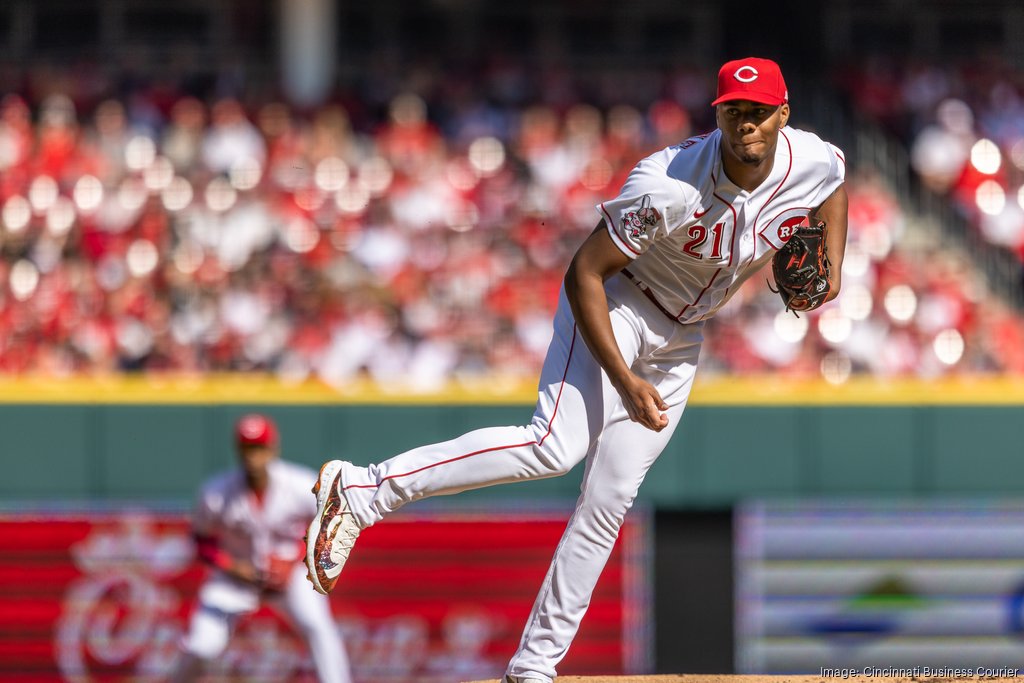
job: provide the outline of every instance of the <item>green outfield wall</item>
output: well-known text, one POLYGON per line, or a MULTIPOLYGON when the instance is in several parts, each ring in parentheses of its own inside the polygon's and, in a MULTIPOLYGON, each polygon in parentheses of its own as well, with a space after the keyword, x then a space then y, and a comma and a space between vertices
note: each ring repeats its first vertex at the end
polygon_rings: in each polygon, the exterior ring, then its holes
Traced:
MULTIPOLYGON (((1024 398, 1017 384, 876 386, 836 393, 823 386, 817 389, 839 403, 824 405, 812 394, 782 385, 772 392, 757 382, 697 389, 678 430, 641 489, 641 499, 665 509, 724 508, 741 498, 766 496, 1017 495, 1024 491, 1024 398)), ((223 384, 204 384, 202 389, 150 385, 145 391, 125 385, 83 388, 48 384, 41 388, 0 386, 0 458, 3 462, 0 495, 3 501, 178 501, 191 498, 198 483, 207 475, 234 464, 231 436, 233 421, 247 410, 263 410, 276 418, 281 429, 285 457, 314 466, 334 456, 360 463, 382 460, 405 449, 450 438, 479 427, 527 423, 532 415, 528 392, 483 399, 473 405, 460 393, 418 397, 364 394, 364 398, 238 385, 226 397, 223 384)), ((575 497, 583 471, 581 467, 566 477, 494 488, 459 498, 575 497)))

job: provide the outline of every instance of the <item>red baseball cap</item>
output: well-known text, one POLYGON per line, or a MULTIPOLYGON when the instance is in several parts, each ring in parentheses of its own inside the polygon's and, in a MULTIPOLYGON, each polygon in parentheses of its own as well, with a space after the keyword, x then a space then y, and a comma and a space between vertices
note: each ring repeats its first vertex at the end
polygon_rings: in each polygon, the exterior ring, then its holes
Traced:
POLYGON ((271 446, 277 444, 277 430, 275 424, 269 417, 259 414, 249 414, 240 418, 236 425, 236 437, 238 445, 248 445, 271 446))
POLYGON ((715 106, 723 102, 734 100, 746 100, 776 106, 788 102, 788 91, 779 66, 775 61, 762 58, 749 57, 742 59, 729 61, 721 67, 718 77, 717 97, 711 104, 715 106))

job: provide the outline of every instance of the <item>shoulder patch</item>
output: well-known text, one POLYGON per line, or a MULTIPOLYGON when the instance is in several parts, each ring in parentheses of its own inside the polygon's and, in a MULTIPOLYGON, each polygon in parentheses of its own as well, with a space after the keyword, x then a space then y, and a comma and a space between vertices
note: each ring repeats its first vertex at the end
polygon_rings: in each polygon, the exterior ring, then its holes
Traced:
POLYGON ((644 195, 642 199, 640 208, 634 211, 630 211, 624 214, 622 220, 622 230, 631 237, 636 239, 647 234, 647 228, 655 226, 661 219, 660 213, 655 208, 651 207, 651 199, 650 195, 644 195))

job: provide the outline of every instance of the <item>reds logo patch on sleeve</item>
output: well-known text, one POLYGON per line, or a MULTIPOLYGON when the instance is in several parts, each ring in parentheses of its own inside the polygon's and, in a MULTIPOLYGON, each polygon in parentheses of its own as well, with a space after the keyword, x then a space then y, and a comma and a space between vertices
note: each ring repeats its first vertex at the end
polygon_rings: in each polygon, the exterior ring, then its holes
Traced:
POLYGON ((622 230, 631 237, 637 239, 647 234, 647 228, 655 226, 661 220, 661 216, 657 209, 651 207, 651 200, 650 195, 644 195, 641 201, 641 205, 639 209, 625 213, 622 219, 622 230))
POLYGON ((799 226, 807 224, 810 209, 806 207, 796 207, 785 210, 770 220, 766 226, 758 234, 775 250, 781 249, 789 240, 799 226))

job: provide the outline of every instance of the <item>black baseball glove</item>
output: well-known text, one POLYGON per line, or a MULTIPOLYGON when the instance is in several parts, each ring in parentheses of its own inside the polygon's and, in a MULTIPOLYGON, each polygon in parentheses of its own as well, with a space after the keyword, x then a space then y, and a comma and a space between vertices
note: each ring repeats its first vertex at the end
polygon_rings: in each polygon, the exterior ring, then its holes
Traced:
POLYGON ((832 282, 826 244, 826 225, 819 221, 816 225, 800 226, 780 250, 773 256, 772 269, 777 289, 771 289, 780 295, 786 306, 787 311, 810 311, 822 305, 832 290, 832 282))

